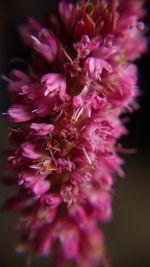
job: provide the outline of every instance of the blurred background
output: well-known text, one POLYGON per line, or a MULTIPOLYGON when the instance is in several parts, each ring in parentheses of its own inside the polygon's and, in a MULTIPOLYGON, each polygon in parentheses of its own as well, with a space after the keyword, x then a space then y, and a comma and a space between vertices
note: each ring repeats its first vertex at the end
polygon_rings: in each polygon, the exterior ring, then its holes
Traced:
MULTIPOLYGON (((139 83, 143 95, 140 100, 141 109, 132 115, 132 119, 128 127, 131 134, 122 141, 126 147, 133 147, 138 149, 138 153, 134 155, 130 155, 126 157, 126 164, 124 168, 126 175, 126 180, 118 179, 117 183, 115 187, 113 206, 114 216, 112 222, 103 227, 106 237, 106 241, 107 253, 110 259, 111 267, 150 267, 150 87, 150 53, 147 53, 143 58, 137 61, 139 68, 139 83)), ((0 0, 0 73, 5 73, 9 72, 10 64, 10 58, 16 56, 20 50, 20 43, 16 27, 25 21, 28 16, 33 16, 40 19, 42 15, 53 11, 56 7, 57 1, 47 0, 0 0)), ((0 213, 0 267, 21 267, 26 266, 26 259, 24 255, 17 255, 14 251, 14 246, 18 239, 18 235, 15 231, 15 225, 18 214, 0 213)), ((0 116, 0 150, 8 148, 8 123, 4 116, 0 116)), ((5 113, 9 104, 6 88, 6 83, 0 79, 0 111, 5 113)), ((31 267, 46 267, 50 266, 48 258, 37 258, 33 260, 31 267)), ((7 189, 0 187, 0 206, 9 194, 11 189, 7 189)), ((150 4, 148 0, 146 7, 149 12, 145 21, 148 31, 150 26, 150 4)))

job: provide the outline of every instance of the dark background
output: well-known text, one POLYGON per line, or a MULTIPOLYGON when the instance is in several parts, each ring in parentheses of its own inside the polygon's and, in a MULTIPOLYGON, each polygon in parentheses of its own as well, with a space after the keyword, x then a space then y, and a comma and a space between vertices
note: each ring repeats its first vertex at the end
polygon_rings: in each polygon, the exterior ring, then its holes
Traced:
MULTIPOLYGON (((146 53, 137 63, 139 67, 139 83, 143 95, 140 100, 141 109, 132 115, 132 120, 128 126, 131 135, 122 140, 126 147, 133 147, 138 149, 137 155, 130 155, 126 157, 126 164, 124 168, 126 173, 126 180, 118 179, 115 189, 113 205, 114 215, 113 221, 103 227, 106 235, 106 240, 107 250, 111 263, 111 267, 150 267, 150 140, 150 74, 150 53, 146 53)), ((20 49, 20 45, 16 27, 26 20, 27 16, 33 16, 40 19, 43 14, 51 12, 56 7, 57 1, 47 0, 0 0, 0 73, 8 73, 10 64, 10 58, 17 55, 20 49)), ((0 213, 0 267, 22 267, 26 266, 26 259, 24 255, 17 255, 14 251, 14 245, 18 239, 18 235, 15 231, 15 225, 18 215, 6 213, 0 213)), ((0 149, 8 147, 8 140, 7 136, 8 130, 8 122, 2 115, 0 118, 1 127, 0 132, 0 149)), ((9 104, 5 82, 0 79, 0 98, 1 112, 6 111, 9 104)), ((32 267, 45 267, 50 266, 48 258, 38 258, 33 260, 32 267)), ((0 205, 9 194, 11 189, 0 188, 0 205)), ((147 0, 147 6, 148 14, 145 23, 149 32, 150 24, 150 4, 147 0)))

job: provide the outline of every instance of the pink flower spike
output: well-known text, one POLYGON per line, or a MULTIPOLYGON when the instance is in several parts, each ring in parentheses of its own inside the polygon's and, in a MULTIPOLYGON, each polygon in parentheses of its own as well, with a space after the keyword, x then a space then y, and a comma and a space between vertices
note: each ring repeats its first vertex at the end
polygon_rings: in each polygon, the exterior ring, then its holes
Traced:
POLYGON ((89 76, 93 79, 97 80, 101 80, 101 76, 103 69, 107 70, 108 72, 112 72, 112 68, 110 64, 106 61, 102 59, 98 58, 90 57, 86 59, 84 65, 85 68, 88 72, 89 76))
POLYGON ((14 123, 9 132, 9 136, 12 146, 8 155, 6 165, 6 172, 0 181, 4 185, 16 187, 17 193, 6 202, 3 208, 20 212, 18 227, 22 231, 21 244, 18 251, 47 256, 52 255, 52 267, 63 267, 67 266, 80 267, 90 267, 103 266, 106 260, 105 249, 105 240, 100 228, 102 223, 112 219, 112 200, 116 174, 124 178, 122 167, 124 161, 120 154, 128 151, 120 145, 120 137, 129 134, 125 124, 131 112, 139 107, 135 100, 140 96, 137 67, 133 61, 141 56, 146 50, 148 42, 144 35, 144 25, 141 20, 145 13, 142 0, 75 0, 59 0, 57 15, 46 16, 40 23, 30 17, 26 25, 20 26, 20 33, 28 55, 26 59, 20 60, 21 69, 12 69, 9 77, 2 76, 8 82, 8 89, 12 103, 7 112, 9 120, 14 123), (8 171, 14 172, 13 179, 8 177, 8 171))

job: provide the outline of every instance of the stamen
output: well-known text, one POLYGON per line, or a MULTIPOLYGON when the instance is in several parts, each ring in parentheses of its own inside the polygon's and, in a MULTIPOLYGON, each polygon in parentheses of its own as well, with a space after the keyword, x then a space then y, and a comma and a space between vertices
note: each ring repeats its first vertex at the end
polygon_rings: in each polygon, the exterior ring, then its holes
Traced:
POLYGON ((12 82, 13 82, 10 78, 2 74, 1 77, 1 79, 9 83, 12 82))
POLYGON ((34 113, 38 111, 40 109, 36 109, 31 112, 34 113))
POLYGON ((86 12, 89 16, 93 16, 92 15, 94 11, 94 7, 92 3, 87 3, 86 8, 86 12))
POLYGON ((72 59, 67 52, 63 46, 62 45, 61 50, 62 50, 64 54, 71 63, 73 63, 73 60, 72 59))
POLYGON ((84 146, 82 147, 84 148, 82 148, 85 156, 87 159, 90 165, 92 165, 91 159, 90 158, 84 146))
POLYGON ((50 150, 50 154, 56 166, 57 166, 57 162, 56 161, 53 153, 51 149, 50 150))
POLYGON ((39 40, 39 38, 38 40, 35 36, 31 35, 32 40, 39 44, 40 46, 41 42, 39 40))
POLYGON ((79 118, 82 113, 83 109, 84 108, 81 108, 78 113, 75 119, 75 121, 78 121, 79 118))

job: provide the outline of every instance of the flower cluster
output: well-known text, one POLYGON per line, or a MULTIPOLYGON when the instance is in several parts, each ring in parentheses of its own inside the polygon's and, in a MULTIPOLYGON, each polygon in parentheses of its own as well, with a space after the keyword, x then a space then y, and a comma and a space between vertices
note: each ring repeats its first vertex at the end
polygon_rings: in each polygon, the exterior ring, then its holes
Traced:
POLYGON ((13 103, 8 110, 9 121, 19 124, 10 130, 10 138, 13 144, 13 148, 8 157, 7 170, 15 170, 15 177, 3 179, 4 183, 17 185, 17 193, 5 203, 4 208, 9 210, 18 211, 22 214, 18 224, 24 229, 21 243, 17 246, 18 251, 30 251, 42 255, 51 255, 55 260, 54 266, 61 267, 65 266, 66 262, 72 262, 73 266, 84 267, 93 267, 104 260, 104 236, 97 224, 108 221, 112 218, 111 204, 112 198, 112 188, 114 181, 114 174, 124 175, 121 167, 123 161, 118 154, 122 149, 117 143, 119 138, 127 132, 120 114, 132 112, 136 106, 136 98, 139 94, 137 83, 137 67, 131 62, 140 57, 145 50, 148 43, 143 35, 144 26, 141 20, 145 13, 142 6, 142 1, 134 0, 82 0, 75 3, 59 1, 59 17, 51 16, 43 25, 30 17, 27 24, 19 28, 21 37, 29 52, 29 58, 25 70, 13 69, 10 75, 8 88, 13 103))

